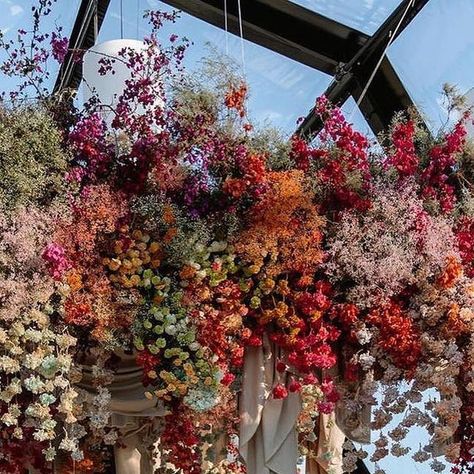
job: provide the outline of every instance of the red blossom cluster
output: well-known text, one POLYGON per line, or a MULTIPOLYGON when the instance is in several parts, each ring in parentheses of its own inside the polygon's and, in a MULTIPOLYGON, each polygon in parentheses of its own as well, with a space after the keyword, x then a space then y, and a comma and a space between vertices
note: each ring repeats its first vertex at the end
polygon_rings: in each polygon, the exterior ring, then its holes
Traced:
POLYGON ((231 86, 229 90, 225 96, 225 104, 227 108, 236 110, 242 119, 245 115, 245 107, 248 89, 247 90, 247 85, 244 83, 237 87, 231 86))
POLYGON ((331 106, 324 96, 317 99, 315 111, 322 120, 324 125, 319 137, 322 144, 322 150, 315 154, 319 159, 318 171, 317 175, 326 193, 323 203, 323 210, 338 212, 345 209, 353 209, 364 211, 370 207, 370 201, 366 195, 371 185, 371 177, 369 167, 369 158, 368 154, 369 142, 364 135, 354 130, 352 126, 348 123, 339 109, 331 106), (352 182, 354 178, 359 179, 361 183, 360 188, 354 188, 352 182))
POLYGON ((262 188, 261 186, 265 181, 266 176, 265 157, 255 153, 248 153, 244 158, 240 158, 238 162, 238 172, 242 177, 227 177, 223 185, 223 191, 235 199, 239 199, 246 193, 247 193, 254 197, 258 196, 261 192, 262 188))
POLYGON ((112 145, 105 140, 105 124, 99 113, 95 113, 81 119, 75 126, 69 135, 69 142, 76 155, 77 167, 72 168, 69 174, 71 180, 75 179, 80 181, 84 177, 95 179, 104 174, 109 168, 112 158, 112 145))
POLYGON ((401 368, 409 371, 414 369, 417 365, 421 356, 421 351, 420 332, 411 318, 403 312, 402 308, 397 304, 393 302, 385 306, 372 309, 365 320, 379 329, 378 342, 379 346, 390 355, 396 365, 401 368))
POLYGON ((387 160, 387 165, 395 168, 401 178, 414 175, 418 171, 419 163, 419 159, 416 153, 414 141, 415 131, 415 124, 413 120, 407 120, 409 121, 397 123, 393 129, 391 137, 394 150, 387 160))
POLYGON ((466 217, 463 217, 459 222, 456 229, 456 233, 457 241, 464 269, 468 277, 474 277, 474 219, 466 217))
POLYGON ((161 449, 166 453, 166 460, 170 463, 177 469, 187 474, 201 474, 201 454, 198 448, 200 439, 198 432, 198 427, 193 424, 192 420, 188 415, 185 407, 178 407, 173 413, 165 417, 165 428, 161 435, 160 440, 161 449))
POLYGON ((430 159, 427 167, 422 172, 420 178, 423 186, 423 193, 426 198, 431 198, 438 202, 442 211, 447 213, 452 211, 456 202, 456 189, 452 177, 457 159, 457 155, 462 151, 465 141, 466 133, 466 129, 464 125, 465 118, 456 124, 452 131, 445 136, 443 143, 437 145, 432 148, 429 155, 430 159))

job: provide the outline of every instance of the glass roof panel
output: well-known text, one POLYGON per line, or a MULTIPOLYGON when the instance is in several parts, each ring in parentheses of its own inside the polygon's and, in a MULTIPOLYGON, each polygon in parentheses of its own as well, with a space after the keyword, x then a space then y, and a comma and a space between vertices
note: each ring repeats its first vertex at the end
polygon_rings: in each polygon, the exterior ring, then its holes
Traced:
POLYGON ((352 96, 350 96, 348 100, 342 105, 341 109, 347 121, 352 124, 353 128, 363 134, 374 144, 377 140, 377 139, 365 118, 352 96))
POLYGON ((374 33, 377 29, 399 4, 401 0, 292 0, 293 2, 346 25, 370 35, 374 33))
MULTIPOLYGON (((6 40, 15 39, 18 29, 24 29, 28 31, 33 22, 31 7, 37 3, 30 0, 0 0, 0 30, 4 33, 6 40)), ((62 26, 63 30, 63 35, 69 37, 75 21, 80 2, 80 0, 59 0, 53 5, 52 12, 42 20, 41 27, 41 32, 50 32, 55 30, 56 26, 62 26)), ((15 88, 17 81, 13 78, 6 77, 1 75, 1 80, 0 91, 9 91, 15 88)), ((51 60, 48 65, 50 73, 50 78, 48 86, 52 86, 55 82, 59 66, 57 62, 51 60)), ((0 60, 2 63, 5 58, 4 51, 0 51, 0 60)))
MULTIPOLYGON (((296 119, 308 113, 317 96, 324 92, 331 80, 330 76, 248 41, 244 41, 245 69, 250 91, 249 109, 252 119, 259 123, 267 122, 289 134, 296 130, 296 119)), ((173 33, 189 38, 193 43, 187 53, 186 66, 191 71, 199 66, 201 59, 214 50, 225 54, 225 32, 221 29, 213 26, 190 15, 182 13, 180 18, 174 25, 166 25, 162 32, 164 38, 173 33)), ((120 14, 120 0, 112 0, 99 36, 100 42, 120 37, 121 23, 123 23, 124 36, 128 38, 139 39, 148 33, 148 27, 146 21, 142 19, 144 9, 156 8, 162 10, 172 10, 160 2, 153 0, 136 0, 123 3, 123 21, 120 14), (140 11, 136 8, 140 4, 140 11)), ((228 38, 229 55, 240 65, 241 61, 241 39, 229 33, 228 38)))
POLYGON ((431 0, 423 9, 389 49, 388 56, 420 111, 424 113, 433 129, 437 129, 446 122, 447 115, 443 105, 442 87, 445 82, 457 86, 461 92, 465 93, 474 86, 474 2, 470 0, 431 0))

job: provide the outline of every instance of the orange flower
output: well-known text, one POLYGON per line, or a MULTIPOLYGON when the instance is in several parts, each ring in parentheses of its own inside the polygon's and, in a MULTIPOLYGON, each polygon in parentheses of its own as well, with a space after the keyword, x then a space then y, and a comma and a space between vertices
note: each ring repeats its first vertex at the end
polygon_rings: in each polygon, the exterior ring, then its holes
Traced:
POLYGON ((438 285, 443 288, 452 288, 460 278, 463 274, 462 265, 455 256, 449 256, 446 261, 446 265, 443 271, 437 281, 438 285))
POLYGON ((177 229, 174 227, 170 227, 166 232, 164 236, 163 237, 163 241, 164 243, 168 243, 170 242, 176 237, 177 233, 177 229))
POLYGON ((76 270, 72 269, 74 270, 69 271, 66 277, 67 284, 68 284, 72 292, 74 292, 78 291, 83 287, 82 278, 81 274, 76 270))
POLYGON ((164 206, 163 215, 163 220, 166 224, 171 225, 175 223, 176 221, 172 208, 168 205, 166 205, 164 206))
POLYGON ((312 199, 312 195, 306 188, 306 184, 303 172, 296 170, 267 173, 266 178, 268 186, 267 190, 258 203, 249 212, 250 216, 247 228, 239 236, 235 244, 236 251, 245 261, 251 264, 260 261, 265 258, 269 261, 265 266, 268 277, 272 277, 281 273, 292 272, 299 273, 303 276, 312 275, 322 260, 323 256, 321 245, 323 219, 319 216, 317 208, 312 199))
POLYGON ((193 278, 196 273, 196 269, 193 267, 189 265, 185 265, 181 270, 179 276, 184 280, 188 280, 193 278))
POLYGON ((228 194, 237 199, 241 197, 245 193, 247 186, 244 180, 237 178, 231 178, 227 177, 223 185, 223 191, 228 194))
POLYGON ((464 321, 461 315, 460 309, 458 304, 452 303, 450 308, 447 314, 447 320, 442 330, 443 337, 450 339, 454 339, 458 337, 463 334, 468 334, 470 331, 469 325, 464 321))
POLYGON ((239 87, 231 86, 229 90, 225 96, 225 105, 230 109, 234 109, 238 112, 240 117, 245 117, 245 103, 247 95, 247 85, 243 83, 239 87))

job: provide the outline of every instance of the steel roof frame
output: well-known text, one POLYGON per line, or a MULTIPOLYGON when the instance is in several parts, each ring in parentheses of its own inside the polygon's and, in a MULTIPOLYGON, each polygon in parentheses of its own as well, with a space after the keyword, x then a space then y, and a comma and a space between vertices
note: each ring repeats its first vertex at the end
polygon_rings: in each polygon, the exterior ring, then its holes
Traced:
MULTIPOLYGON (((334 77, 325 94, 334 104, 341 105, 351 96, 358 101, 366 83, 383 52, 391 35, 404 17, 395 35, 398 36, 430 0, 403 0, 375 33, 371 36, 287 0, 241 0, 241 6, 244 37, 249 40, 334 77), (409 4, 412 5, 407 15, 403 16, 409 4)), ((394 113, 415 106, 404 86, 388 59, 385 58, 360 104, 361 111, 375 135, 388 127, 394 113)), ((111 0, 82 0, 70 39, 71 48, 78 50, 87 49, 93 45, 111 0)), ((168 4, 216 26, 224 28, 224 0, 162 0, 168 4)), ((55 86, 55 92, 67 88, 77 89, 82 78, 82 66, 74 61, 74 56, 70 51, 60 70, 55 86)), ((297 130, 300 135, 310 138, 319 131, 321 125, 312 109, 297 130)), ((239 34, 237 1, 227 0, 228 29, 231 33, 239 34)))
POLYGON ((57 77, 53 91, 58 92, 65 89, 73 89, 77 90, 82 79, 82 62, 75 60, 76 52, 86 50, 94 45, 109 6, 110 0, 81 0, 81 1, 69 40, 70 48, 62 64, 57 77))
MULTIPOLYGON (((403 0, 372 37, 368 35, 287 0, 241 0, 241 7, 244 37, 253 42, 333 76, 333 80, 325 94, 334 104, 342 105, 351 95, 357 101, 375 65, 380 58, 389 40, 390 33, 394 32, 409 4, 412 5, 397 31, 396 37, 402 32, 430 0, 403 0)), ((388 59, 385 58, 359 107, 375 135, 388 127, 394 113, 415 106, 404 86, 388 59)), ((168 4, 216 26, 224 28, 224 0, 162 0, 168 4)), ((311 110, 296 132, 309 138, 319 131, 321 125, 311 110)), ((237 0, 227 0, 228 30, 238 36, 239 30, 237 0)))

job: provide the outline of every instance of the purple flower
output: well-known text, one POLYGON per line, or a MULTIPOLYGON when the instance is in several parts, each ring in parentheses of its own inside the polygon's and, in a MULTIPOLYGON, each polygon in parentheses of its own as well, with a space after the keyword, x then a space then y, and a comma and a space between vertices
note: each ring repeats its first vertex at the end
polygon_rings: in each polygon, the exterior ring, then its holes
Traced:
POLYGON ((53 32, 52 35, 51 40, 52 54, 54 59, 60 63, 62 63, 68 51, 69 42, 68 38, 59 36, 60 34, 53 32))

